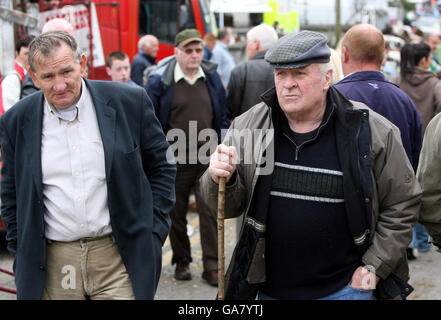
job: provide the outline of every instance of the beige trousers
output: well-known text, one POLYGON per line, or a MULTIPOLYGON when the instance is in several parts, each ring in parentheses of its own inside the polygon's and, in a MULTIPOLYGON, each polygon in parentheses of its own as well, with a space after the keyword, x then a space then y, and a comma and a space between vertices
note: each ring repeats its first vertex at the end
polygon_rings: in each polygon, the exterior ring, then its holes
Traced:
POLYGON ((87 299, 96 300, 118 299, 122 300, 127 299, 134 299, 134 296, 129 276, 119 253, 116 244, 112 235, 91 239, 82 239, 72 242, 58 242, 48 240, 47 247, 47 261, 46 280, 42 298, 44 300, 83 300, 87 299))

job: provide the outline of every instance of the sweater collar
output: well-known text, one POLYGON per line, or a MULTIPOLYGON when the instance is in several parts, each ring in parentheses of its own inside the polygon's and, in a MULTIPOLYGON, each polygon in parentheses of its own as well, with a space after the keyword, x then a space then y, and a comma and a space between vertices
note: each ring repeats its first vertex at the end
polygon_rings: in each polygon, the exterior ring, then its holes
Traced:
POLYGON ((155 64, 156 62, 156 58, 151 56, 151 55, 144 53, 146 52, 141 51, 140 52, 151 64, 155 64))

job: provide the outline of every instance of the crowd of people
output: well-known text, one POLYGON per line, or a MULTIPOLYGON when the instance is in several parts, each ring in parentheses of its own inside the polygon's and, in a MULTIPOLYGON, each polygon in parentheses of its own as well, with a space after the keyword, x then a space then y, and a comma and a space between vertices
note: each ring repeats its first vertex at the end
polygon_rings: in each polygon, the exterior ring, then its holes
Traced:
POLYGON ((237 243, 226 274, 225 299, 295 299, 346 300, 405 299, 410 293, 408 259, 441 244, 439 197, 440 127, 441 91, 434 51, 438 48, 438 38, 427 34, 418 43, 406 43, 401 50, 400 73, 391 79, 385 73, 386 45, 382 31, 371 25, 355 25, 345 33, 339 51, 329 48, 327 37, 319 32, 303 31, 279 37, 274 27, 263 24, 251 28, 246 35, 246 61, 236 63, 228 49, 233 28, 220 29, 217 37, 188 28, 175 35, 174 55, 157 62, 158 40, 154 35, 144 35, 138 42, 139 51, 132 61, 126 53, 118 51, 108 54, 105 67, 111 81, 87 80, 87 57, 78 47, 73 30, 65 20, 44 27, 40 36, 23 38, 17 43, 15 68, 3 76, 2 88, 4 113, 0 118, 0 137, 2 160, 1 211, 7 230, 8 249, 13 256, 18 299, 153 299, 161 273, 163 244, 169 235, 176 281, 191 281, 192 250, 186 228, 190 194, 194 193, 200 224, 203 271, 201 277, 211 286, 218 286, 217 191, 220 176, 226 179, 225 218, 240 217, 237 243), (65 265, 77 270, 75 279, 65 282, 65 265))

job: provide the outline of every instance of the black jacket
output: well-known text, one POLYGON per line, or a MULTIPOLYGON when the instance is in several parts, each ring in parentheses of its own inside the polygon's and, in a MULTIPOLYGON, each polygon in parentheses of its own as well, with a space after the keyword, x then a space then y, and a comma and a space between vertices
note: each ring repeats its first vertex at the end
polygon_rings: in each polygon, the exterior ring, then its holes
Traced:
POLYGON ((255 54, 251 59, 236 66, 232 71, 227 90, 227 100, 226 104, 227 108, 227 115, 229 119, 233 119, 246 111, 256 104, 261 102, 260 95, 274 86, 274 73, 273 68, 263 59, 266 51, 262 51, 255 54))
POLYGON ((27 73, 25 77, 21 86, 21 90, 20 99, 24 99, 23 98, 32 94, 35 92, 39 91, 40 89, 36 87, 29 73, 27 73))

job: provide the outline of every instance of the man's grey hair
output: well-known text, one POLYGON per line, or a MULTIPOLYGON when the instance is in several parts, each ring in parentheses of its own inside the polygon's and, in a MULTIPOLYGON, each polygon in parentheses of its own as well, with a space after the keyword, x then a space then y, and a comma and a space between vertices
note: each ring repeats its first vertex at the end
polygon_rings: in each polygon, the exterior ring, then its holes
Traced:
POLYGON ((149 35, 145 35, 141 37, 138 42, 138 49, 141 50, 142 50, 144 46, 146 49, 150 47, 150 37, 147 36, 149 35))
POLYGON ((75 60, 79 63, 81 62, 82 50, 78 46, 74 38, 68 33, 64 31, 49 31, 41 34, 37 37, 30 43, 28 61, 31 69, 34 73, 36 72, 35 63, 36 59, 45 58, 51 57, 53 53, 62 46, 63 42, 64 43, 71 48, 75 60))
POLYGON ((326 62, 328 63, 319 63, 318 66, 322 77, 324 77, 329 70, 333 70, 333 66, 331 62, 326 62))
POLYGON ((265 24, 261 24, 259 25, 254 27, 247 32, 247 40, 251 42, 254 42, 255 40, 259 40, 260 46, 262 49, 266 50, 270 48, 278 41, 278 37, 277 33, 274 29, 274 28, 265 24))

